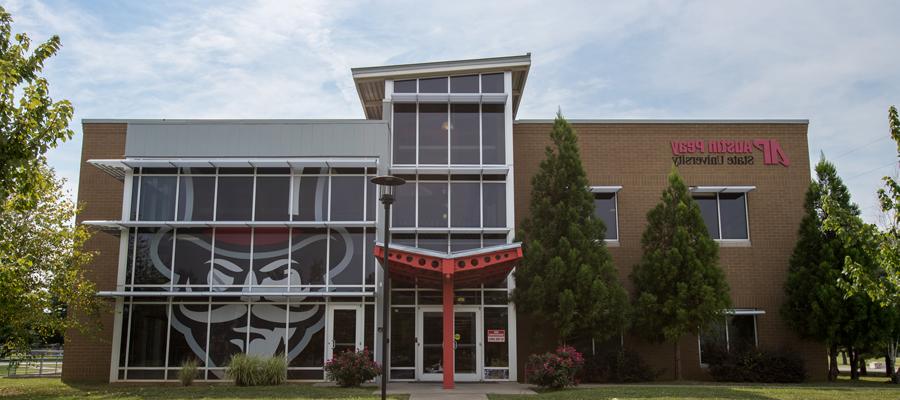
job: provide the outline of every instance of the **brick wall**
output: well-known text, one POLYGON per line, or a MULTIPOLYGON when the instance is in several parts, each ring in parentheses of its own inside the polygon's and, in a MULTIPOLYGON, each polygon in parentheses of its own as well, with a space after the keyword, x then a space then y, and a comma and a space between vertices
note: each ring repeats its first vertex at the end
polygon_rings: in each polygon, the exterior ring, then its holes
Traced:
MULTIPOLYGON (((629 290, 633 292, 629 275, 641 256, 640 239, 646 224, 646 213, 658 203, 672 165, 670 141, 697 139, 777 139, 790 161, 790 167, 764 165, 761 151, 754 150, 755 164, 745 166, 683 166, 678 169, 688 185, 733 186, 757 186, 747 197, 751 246, 745 247, 720 247, 720 262, 729 283, 734 308, 759 308, 766 313, 757 317, 758 339, 761 348, 790 349, 802 353, 812 380, 824 380, 827 367, 824 345, 800 340, 789 329, 780 316, 779 308, 785 297, 783 286, 786 279, 789 258, 796 240, 805 194, 810 178, 806 124, 755 123, 751 124, 719 123, 687 123, 667 124, 645 123, 576 123, 582 158, 591 185, 621 185, 618 203, 620 244, 609 249, 622 281, 629 290)), ((528 215, 532 176, 536 173, 545 148, 549 143, 550 123, 516 123, 514 127, 516 210, 516 224, 521 227, 521 220, 528 215)), ((650 344, 626 335, 625 345, 641 352, 644 358, 655 367, 668 369, 663 379, 673 377, 674 350, 671 345, 650 344)), ((705 370, 700 368, 697 337, 681 341, 682 366, 685 379, 710 379, 705 370)), ((524 361, 529 353, 540 350, 529 347, 528 328, 519 326, 519 360, 524 361)))
MULTIPOLYGON (((75 222, 80 223, 86 220, 117 220, 121 218, 123 183, 86 162, 91 159, 124 159, 126 124, 83 124, 83 140, 78 195, 78 200, 83 210, 75 222)), ((103 312, 100 321, 102 325, 99 330, 85 335, 75 330, 68 331, 66 337, 62 379, 67 382, 108 381, 113 336, 114 302, 110 300, 104 304, 107 309, 103 312)), ((94 282, 100 292, 115 290, 118 265, 119 239, 118 233, 95 231, 92 237, 86 244, 86 250, 97 252, 93 260, 86 268, 86 277, 94 282)))

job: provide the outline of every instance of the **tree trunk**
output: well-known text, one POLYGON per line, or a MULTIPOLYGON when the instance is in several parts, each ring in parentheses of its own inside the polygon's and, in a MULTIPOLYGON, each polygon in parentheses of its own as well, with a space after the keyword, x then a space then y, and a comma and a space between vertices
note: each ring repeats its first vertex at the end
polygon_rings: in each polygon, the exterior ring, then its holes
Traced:
POLYGON ((859 355, 858 356, 859 372, 860 376, 867 376, 867 364, 865 358, 859 355))
POLYGON ((888 347, 885 358, 885 362, 886 374, 890 379, 892 384, 896 384, 900 383, 900 374, 897 369, 897 360, 898 340, 895 338, 891 338, 888 342, 888 347))
POLYGON ((844 351, 841 351, 842 363, 840 364, 848 364, 847 355, 846 350, 842 350, 844 351))
POLYGON ((850 378, 855 381, 859 380, 858 360, 858 355, 855 350, 852 346, 848 346, 847 350, 850 360, 850 378))
POLYGON ((839 371, 837 363, 838 347, 835 343, 830 346, 829 357, 829 362, 828 381, 836 381, 839 371))
POLYGON ((678 382, 682 380, 681 361, 681 355, 679 343, 676 341, 674 346, 675 356, 675 378, 678 382))

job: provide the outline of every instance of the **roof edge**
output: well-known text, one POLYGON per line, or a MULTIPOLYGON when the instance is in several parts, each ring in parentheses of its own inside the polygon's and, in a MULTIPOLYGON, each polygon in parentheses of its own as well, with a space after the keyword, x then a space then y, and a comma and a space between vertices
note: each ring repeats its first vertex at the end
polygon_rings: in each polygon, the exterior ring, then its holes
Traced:
POLYGON ((81 120, 81 124, 111 124, 116 123, 139 124, 151 125, 158 124, 178 124, 182 125, 187 124, 258 124, 262 125, 275 124, 382 124, 387 125, 387 121, 380 120, 358 119, 131 119, 125 118, 121 119, 109 118, 85 118, 81 120))
MULTIPOLYGON (((805 124, 809 124, 809 119, 568 119, 568 123, 589 124, 805 124)), ((538 124, 553 123, 555 119, 521 119, 514 121, 514 124, 538 124)))
POLYGON ((531 63, 531 53, 527 53, 523 55, 506 56, 485 58, 458 60, 452 60, 418 63, 389 65, 383 66, 360 67, 350 68, 354 79, 379 78, 397 75, 403 75, 415 73, 429 73, 443 71, 452 71, 467 70, 487 67, 491 68, 504 67, 530 67, 531 63))

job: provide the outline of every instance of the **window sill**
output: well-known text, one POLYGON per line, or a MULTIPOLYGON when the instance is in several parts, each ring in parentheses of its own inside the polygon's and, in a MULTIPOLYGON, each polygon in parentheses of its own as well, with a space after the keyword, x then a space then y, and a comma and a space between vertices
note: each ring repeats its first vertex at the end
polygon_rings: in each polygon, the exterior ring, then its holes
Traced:
POLYGON ((719 245, 721 247, 751 247, 751 242, 749 239, 745 240, 744 239, 736 240, 718 239, 720 240, 715 240, 719 245))
POLYGON ((615 239, 616 240, 610 239, 604 239, 604 241, 607 247, 620 247, 621 245, 619 240, 615 239))

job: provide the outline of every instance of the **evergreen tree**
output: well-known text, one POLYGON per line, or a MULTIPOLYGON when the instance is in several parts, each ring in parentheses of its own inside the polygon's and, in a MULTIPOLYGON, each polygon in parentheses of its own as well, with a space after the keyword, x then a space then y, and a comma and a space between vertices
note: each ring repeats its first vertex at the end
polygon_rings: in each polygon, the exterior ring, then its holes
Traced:
POLYGON ((631 276, 636 292, 633 322, 638 334, 651 341, 671 343, 675 349, 675 378, 681 380, 681 357, 678 342, 685 335, 699 335, 700 329, 725 318, 723 314, 730 306, 729 289, 722 270, 718 264, 718 244, 710 237, 699 207, 690 194, 687 187, 674 168, 668 177, 669 186, 663 191, 660 203, 647 214, 648 224, 642 236, 643 259, 635 266, 631 276))
POLYGON ((587 189, 588 182, 580 157, 576 132, 558 112, 550 136, 554 144, 546 148, 545 157, 532 181, 530 216, 523 222, 520 234, 524 249, 524 258, 515 273, 517 286, 513 298, 519 310, 529 315, 538 323, 553 327, 560 342, 576 335, 590 335, 593 339, 602 340, 621 333, 625 325, 628 306, 627 294, 619 281, 604 242, 605 225, 594 213, 593 198, 587 189))

